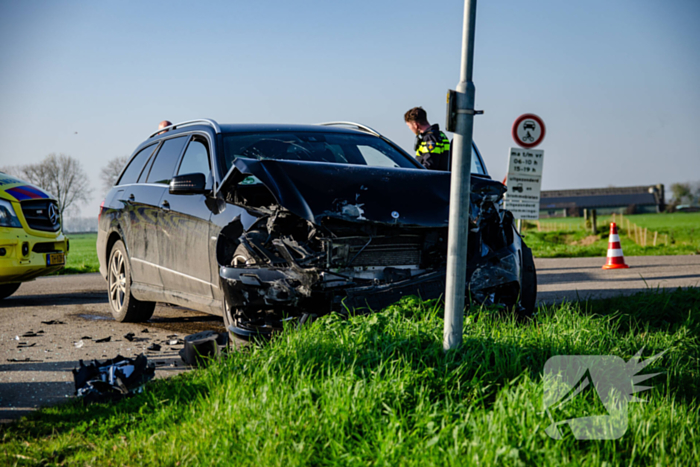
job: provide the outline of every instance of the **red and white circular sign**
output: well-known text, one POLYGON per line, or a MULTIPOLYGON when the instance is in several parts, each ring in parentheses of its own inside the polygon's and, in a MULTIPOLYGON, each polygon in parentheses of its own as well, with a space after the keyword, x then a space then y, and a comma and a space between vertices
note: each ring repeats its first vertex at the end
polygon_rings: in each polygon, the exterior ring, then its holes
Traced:
POLYGON ((533 148, 539 145, 544 139, 546 129, 542 119, 536 115, 532 114, 523 114, 515 120, 512 129, 512 134, 513 138, 518 145, 524 148, 533 148))

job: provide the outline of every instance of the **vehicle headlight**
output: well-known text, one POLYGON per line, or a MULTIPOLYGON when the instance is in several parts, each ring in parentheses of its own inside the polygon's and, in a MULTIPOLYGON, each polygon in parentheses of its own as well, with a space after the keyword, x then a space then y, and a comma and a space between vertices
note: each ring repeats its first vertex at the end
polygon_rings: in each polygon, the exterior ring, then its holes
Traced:
POLYGON ((497 193, 487 193, 489 194, 484 194, 482 198, 485 202, 490 202, 494 204, 497 204, 498 202, 502 197, 503 196, 497 193))
POLYGON ((8 227, 23 228, 14 210, 11 202, 4 200, 0 200, 0 227, 8 227))

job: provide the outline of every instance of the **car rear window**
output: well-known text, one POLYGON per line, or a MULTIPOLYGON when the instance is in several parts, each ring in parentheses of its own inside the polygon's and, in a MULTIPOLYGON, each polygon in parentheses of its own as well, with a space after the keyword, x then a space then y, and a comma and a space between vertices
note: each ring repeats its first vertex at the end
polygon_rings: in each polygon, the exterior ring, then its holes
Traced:
POLYGON ((168 184, 172 178, 175 171, 175 168, 181 154, 184 146, 188 139, 187 135, 166 140, 162 145, 150 170, 147 180, 148 183, 157 183, 168 184))
POLYGON ((125 170, 116 185, 122 185, 131 184, 136 182, 148 158, 151 154, 156 146, 155 143, 143 149, 132 158, 131 162, 125 170))
POLYGON ((322 132, 271 132, 267 133, 227 134, 223 137, 226 172, 230 168, 235 158, 268 159, 322 162, 385 167, 417 168, 414 164, 402 153, 380 138, 370 135, 322 132))

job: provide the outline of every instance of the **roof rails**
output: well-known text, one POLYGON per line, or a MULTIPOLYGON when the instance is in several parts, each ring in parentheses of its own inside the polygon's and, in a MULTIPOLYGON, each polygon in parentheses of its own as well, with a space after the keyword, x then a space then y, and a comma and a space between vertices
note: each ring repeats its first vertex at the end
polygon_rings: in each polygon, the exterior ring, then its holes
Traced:
POLYGON ((217 134, 221 133, 221 129, 219 125, 215 120, 211 119, 197 119, 193 120, 190 120, 171 125, 158 130, 150 135, 149 138, 151 138, 161 133, 169 130, 173 130, 184 126, 199 125, 208 125, 212 127, 217 134))
POLYGON ((379 137, 383 137, 380 133, 373 129, 365 125, 353 122, 339 121, 337 122, 330 122, 320 123, 317 125, 326 126, 347 126, 354 127, 360 130, 374 135, 379 137))

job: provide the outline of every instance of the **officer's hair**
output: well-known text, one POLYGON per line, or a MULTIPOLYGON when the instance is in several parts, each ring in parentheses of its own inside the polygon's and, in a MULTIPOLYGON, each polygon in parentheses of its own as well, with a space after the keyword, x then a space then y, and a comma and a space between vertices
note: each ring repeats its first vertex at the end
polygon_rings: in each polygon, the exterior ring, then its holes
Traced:
POLYGON ((405 113, 404 117, 406 122, 415 122, 419 124, 428 124, 427 115, 426 111, 421 107, 414 107, 405 113))

